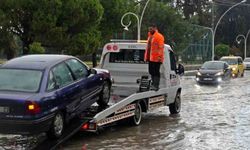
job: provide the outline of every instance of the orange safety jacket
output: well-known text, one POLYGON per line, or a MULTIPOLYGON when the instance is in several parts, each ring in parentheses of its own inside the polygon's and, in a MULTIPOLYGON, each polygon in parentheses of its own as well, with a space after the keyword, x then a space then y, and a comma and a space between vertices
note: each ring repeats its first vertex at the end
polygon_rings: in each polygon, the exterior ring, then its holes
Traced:
POLYGON ((164 38, 162 34, 161 34, 157 31, 152 35, 149 33, 148 34, 148 43, 151 36, 152 36, 151 43, 150 42, 151 47, 148 47, 148 44, 144 55, 144 61, 159 62, 163 63, 164 57, 164 38), (150 56, 148 57, 149 54, 150 56), (150 54, 149 53, 150 50, 150 54), (149 58, 149 61, 148 59, 149 58))

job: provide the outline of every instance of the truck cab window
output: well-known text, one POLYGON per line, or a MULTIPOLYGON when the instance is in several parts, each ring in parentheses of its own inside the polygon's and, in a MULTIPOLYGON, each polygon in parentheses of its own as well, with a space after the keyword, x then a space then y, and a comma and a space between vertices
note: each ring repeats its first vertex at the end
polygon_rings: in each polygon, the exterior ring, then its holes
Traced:
POLYGON ((171 69, 172 71, 176 71, 176 61, 175 56, 173 52, 174 51, 169 51, 170 61, 171 69))

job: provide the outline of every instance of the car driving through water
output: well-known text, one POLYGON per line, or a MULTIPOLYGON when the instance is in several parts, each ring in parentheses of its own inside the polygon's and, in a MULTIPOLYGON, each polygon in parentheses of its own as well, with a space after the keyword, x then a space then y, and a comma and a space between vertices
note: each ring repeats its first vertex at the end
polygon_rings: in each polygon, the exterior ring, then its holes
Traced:
POLYGON ((196 75, 196 82, 200 84, 216 84, 221 83, 221 82, 226 80, 230 80, 231 76, 231 70, 229 66, 226 62, 222 61, 206 61, 197 72, 196 75))

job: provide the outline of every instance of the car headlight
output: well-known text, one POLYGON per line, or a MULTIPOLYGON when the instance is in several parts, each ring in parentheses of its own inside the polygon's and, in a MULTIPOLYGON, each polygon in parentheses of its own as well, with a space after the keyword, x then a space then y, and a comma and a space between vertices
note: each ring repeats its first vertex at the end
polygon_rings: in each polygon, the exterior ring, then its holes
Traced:
POLYGON ((219 72, 215 74, 215 76, 219 76, 223 75, 223 72, 219 72))
POLYGON ((233 71, 237 70, 235 69, 237 68, 232 68, 233 71))
POLYGON ((197 75, 199 76, 203 75, 199 72, 197 72, 197 75))

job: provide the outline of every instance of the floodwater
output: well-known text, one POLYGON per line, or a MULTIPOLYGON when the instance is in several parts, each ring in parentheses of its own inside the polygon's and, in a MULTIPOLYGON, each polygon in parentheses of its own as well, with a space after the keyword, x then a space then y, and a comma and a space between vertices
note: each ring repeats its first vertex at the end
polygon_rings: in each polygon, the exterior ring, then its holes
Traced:
MULTIPOLYGON (((147 150, 145 149, 156 150, 162 149, 171 150, 225 150, 243 150, 250 149, 250 75, 250 71, 246 71, 245 77, 241 78, 233 79, 228 83, 224 83, 218 86, 201 86, 196 84, 193 77, 183 77, 181 81, 183 89, 182 92, 182 108, 179 115, 170 115, 169 112, 168 107, 163 107, 149 113, 143 115, 143 120, 139 126, 130 126, 125 124, 108 127, 103 130, 98 134, 92 133, 78 133, 69 139, 69 140, 59 147, 59 149, 72 150, 88 149, 93 150, 99 149, 100 150, 131 150, 138 149, 147 150)), ((30 145, 34 145, 35 141, 39 141, 37 137, 30 141, 34 141, 29 144, 20 142, 23 139, 19 136, 15 137, 12 136, 8 137, 2 135, 0 138, 0 149, 22 149, 31 148, 30 145), (16 147, 11 146, 9 141, 18 141, 19 138, 19 143, 14 142, 16 147)))

